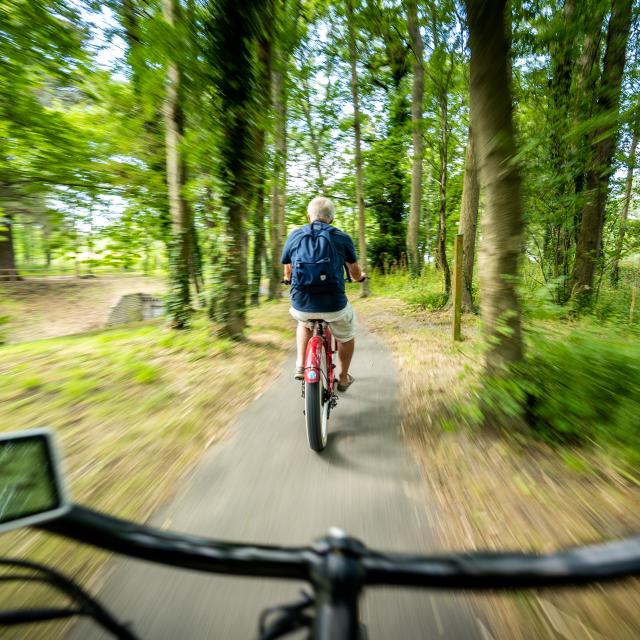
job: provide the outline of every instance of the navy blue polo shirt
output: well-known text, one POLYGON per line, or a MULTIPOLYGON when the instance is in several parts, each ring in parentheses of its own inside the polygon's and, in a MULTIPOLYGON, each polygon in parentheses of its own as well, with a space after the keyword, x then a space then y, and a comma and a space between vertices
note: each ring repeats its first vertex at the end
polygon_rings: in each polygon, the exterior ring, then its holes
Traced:
MULTIPOLYGON (((320 293, 311 293, 299 290, 292 285, 291 292, 291 303, 294 309, 306 312, 330 312, 342 310, 347 304, 344 281, 336 284, 335 289, 320 293)), ((327 228, 331 229, 331 238, 336 252, 341 262, 356 263, 357 258, 353 241, 349 235, 331 225, 315 220, 316 225, 320 224, 322 229, 327 228)), ((292 248, 296 246, 300 235, 311 226, 306 224, 304 227, 294 230, 288 237, 282 252, 281 264, 292 264, 292 248)))

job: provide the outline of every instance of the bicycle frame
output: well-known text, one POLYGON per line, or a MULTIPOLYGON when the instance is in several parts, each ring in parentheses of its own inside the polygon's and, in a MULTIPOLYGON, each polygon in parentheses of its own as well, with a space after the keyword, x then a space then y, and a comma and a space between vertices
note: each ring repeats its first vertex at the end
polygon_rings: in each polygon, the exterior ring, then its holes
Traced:
POLYGON ((314 324, 312 337, 308 341, 305 355, 304 370, 304 381, 310 383, 318 382, 321 375, 322 365, 321 361, 322 355, 322 348, 324 347, 327 359, 327 374, 328 378, 326 385, 328 389, 333 390, 335 379, 333 356, 335 349, 334 339, 331 333, 329 326, 324 321, 316 320, 314 324))

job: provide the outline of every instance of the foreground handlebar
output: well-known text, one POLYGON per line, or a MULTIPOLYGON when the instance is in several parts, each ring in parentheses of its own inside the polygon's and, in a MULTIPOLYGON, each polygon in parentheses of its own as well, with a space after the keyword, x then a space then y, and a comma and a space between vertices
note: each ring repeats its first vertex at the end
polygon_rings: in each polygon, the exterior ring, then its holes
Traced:
POLYGON ((224 574, 308 580, 309 557, 312 551, 302 548, 285 548, 223 542, 162 530, 112 517, 80 506, 73 506, 70 512, 58 519, 39 525, 41 529, 120 554, 136 558, 187 569, 224 574))
POLYGON ((517 553, 489 552, 446 554, 429 558, 411 555, 370 553, 362 560, 366 573, 365 582, 370 585, 389 585, 433 588, 437 589, 506 590, 547 586, 573 585, 617 579, 640 574, 640 535, 626 540, 575 548, 545 555, 517 553))
POLYGON ((544 555, 519 553, 491 552, 455 553, 426 556, 392 553, 384 554, 368 550, 355 539, 328 536, 311 548, 266 546, 215 541, 140 525, 102 514, 80 506, 74 506, 68 514, 56 520, 40 525, 41 529, 127 556, 182 568, 223 574, 311 581, 315 568, 331 553, 352 557, 362 568, 361 584, 418 587, 441 589, 503 590, 546 586, 575 585, 640 575, 640 536, 613 542, 576 548, 544 555))

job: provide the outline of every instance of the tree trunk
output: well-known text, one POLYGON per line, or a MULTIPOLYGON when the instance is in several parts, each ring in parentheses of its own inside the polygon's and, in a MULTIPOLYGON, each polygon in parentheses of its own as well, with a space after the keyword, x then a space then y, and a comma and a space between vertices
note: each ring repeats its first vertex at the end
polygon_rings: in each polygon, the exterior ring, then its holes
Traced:
POLYGON ((482 241, 479 268, 482 294, 481 309, 487 343, 485 359, 486 372, 490 375, 500 374, 508 366, 521 360, 523 356, 520 307, 516 287, 519 258, 521 254, 524 225, 521 206, 521 182, 518 168, 514 160, 516 154, 508 64, 508 47, 505 25, 505 0, 486 2, 466 0, 471 52, 470 75, 471 120, 473 124, 480 177, 485 190, 486 205, 482 221, 482 241))
POLYGON ((195 292, 196 299, 199 299, 202 290, 204 286, 203 280, 202 259, 196 226, 191 205, 187 198, 183 195, 183 190, 188 180, 188 169, 184 155, 180 153, 181 171, 181 201, 184 212, 185 223, 189 225, 188 230, 187 258, 189 274, 189 280, 193 285, 195 292))
POLYGON ((473 302, 472 289, 478 214, 480 192, 477 173, 476 158, 471 127, 469 127, 468 138, 465 155, 465 162, 459 232, 464 234, 463 247, 463 276, 462 299, 462 311, 466 313, 475 313, 473 302))
MULTIPOLYGON (((170 248, 170 273, 171 287, 168 306, 173 328, 179 329, 188 327, 191 308, 189 279, 190 275, 191 224, 189 218, 189 207, 185 201, 183 192, 185 175, 184 166, 180 148, 184 132, 184 114, 182 106, 181 71, 175 61, 168 61, 164 115, 166 148, 167 183, 169 196, 169 207, 172 223, 172 230, 170 248)), ((178 0, 163 0, 163 15, 167 23, 173 28, 180 18, 178 0)))
POLYGON ((190 225, 189 232, 189 267, 191 278, 195 291, 196 295, 199 299, 204 288, 204 281, 202 263, 202 256, 198 234, 192 210, 187 200, 184 204, 188 207, 188 217, 190 225))
MULTIPOLYGON (((355 143, 356 196, 358 220, 359 259, 363 269, 367 270, 367 251, 365 233, 364 179, 361 147, 361 130, 358 80, 356 64, 357 56, 353 7, 353 0, 346 0, 347 29, 348 33, 348 44, 351 72, 351 89, 354 113, 354 119, 353 124, 355 143)), ((366 298, 369 294, 369 285, 367 279, 362 285, 361 295, 366 298)))
POLYGON ((252 271, 250 295, 250 304, 258 307, 260 299, 260 290, 262 274, 262 262, 265 249, 265 228, 264 224, 265 210, 264 204, 265 198, 265 181, 263 177, 256 189, 254 216, 254 239, 252 265, 252 271))
POLYGON ((13 221, 12 217, 9 213, 5 212, 4 217, 0 217, 0 281, 12 281, 21 279, 16 267, 15 258, 13 236, 13 221))
MULTIPOLYGON (((573 126, 575 130, 580 130, 593 117, 594 105, 597 100, 596 90, 600 73, 598 61, 600 56, 605 5, 599 4, 594 12, 583 17, 584 23, 584 41, 581 52, 576 63, 573 112, 573 126)), ((574 172, 574 194, 572 210, 573 215, 570 244, 575 245, 578 240, 581 216, 584 199, 585 178, 588 166, 589 150, 589 138, 588 134, 583 133, 575 136, 574 141, 570 146, 570 161, 576 168, 574 172)))
POLYGON ((93 227, 93 207, 90 212, 90 218, 89 227, 87 237, 87 251, 89 255, 88 258, 88 269, 87 271, 88 275, 93 275, 94 250, 93 227))
POLYGON ((410 212, 407 234, 407 253, 411 277, 419 276, 422 269, 422 263, 419 253, 419 238, 422 203, 423 134, 423 119, 422 114, 423 106, 424 78, 423 43, 419 28, 419 23, 416 0, 407 0, 407 24, 413 55, 412 69, 413 73, 412 96, 412 133, 413 149, 411 191, 410 212))
POLYGON ((128 64, 132 70, 132 82, 134 91, 138 96, 141 92, 139 66, 141 62, 140 58, 142 41, 140 35, 139 23, 136 10, 135 0, 121 0, 119 10, 121 22, 124 28, 124 34, 127 45, 126 59, 128 64))
POLYGON ((45 259, 45 266, 47 270, 50 269, 52 260, 52 255, 50 238, 51 234, 51 227, 48 215, 45 211, 42 226, 42 240, 45 259))
POLYGON ((226 215, 224 254, 220 275, 222 290, 215 304, 216 316, 220 323, 219 335, 237 340, 242 339, 246 322, 248 273, 247 264, 247 235, 245 224, 254 193, 251 186, 251 172, 255 156, 252 119, 256 116, 255 89, 255 42, 262 28, 272 28, 273 14, 265 0, 242 2, 235 0, 218 0, 210 5, 209 20, 205 30, 209 47, 205 50, 211 70, 218 99, 219 140, 217 169, 221 195, 221 206, 226 215))
POLYGON ((282 51, 278 51, 272 75, 272 96, 275 118, 275 146, 272 177, 271 204, 271 219, 270 234, 272 258, 271 263, 271 273, 269 285, 269 299, 279 299, 281 295, 282 266, 280 260, 285 234, 286 164, 286 129, 285 74, 286 63, 282 58, 282 51))
POLYGON ((313 160, 317 175, 317 187, 320 195, 324 195, 325 189, 325 180, 322 168, 320 144, 317 133, 313 124, 311 113, 311 107, 310 92, 307 80, 302 80, 303 86, 303 95, 302 108, 312 145, 313 155, 313 160))
POLYGON ((253 229, 254 235, 250 303, 255 306, 259 304, 262 275, 262 267, 265 251, 265 209, 267 156, 266 155, 266 130, 268 126, 268 120, 272 105, 271 92, 271 76, 272 36, 270 35, 258 38, 257 49, 257 55, 259 63, 258 88, 258 96, 261 101, 263 110, 262 116, 256 121, 254 134, 256 171, 255 182, 255 203, 253 229))
POLYGON ((623 248, 627 222, 631 199, 631 194, 633 183, 633 174, 635 169, 636 157, 640 128, 640 117, 637 116, 634 126, 631 146, 627 162, 627 173, 623 203, 620 213, 619 226, 611 274, 611 285, 617 288, 619 280, 619 264, 621 257, 623 248))
POLYGON ((555 293, 556 301, 561 304, 565 302, 568 296, 569 257, 574 235, 573 231, 574 217, 571 213, 571 207, 573 203, 575 176, 571 171, 572 165, 570 148, 567 142, 570 120, 571 89, 575 55, 576 27, 576 9, 575 0, 566 0, 564 6, 554 17, 555 31, 549 47, 551 63, 550 94, 554 108, 549 110, 550 138, 550 152, 554 174, 554 198, 556 205, 554 217, 546 224, 544 250, 544 263, 551 266, 545 270, 544 264, 541 265, 546 282, 549 276, 558 284, 555 293))
POLYGON ((225 261, 222 273, 225 283, 225 290, 218 314, 222 324, 220 334, 225 337, 229 337, 235 340, 242 338, 246 322, 247 263, 247 239, 244 223, 249 195, 246 185, 246 177, 238 175, 232 184, 228 194, 228 198, 223 198, 223 202, 227 207, 227 234, 228 244, 226 248, 225 261))
MULTIPOLYGON (((604 214, 612 168, 612 162, 617 140, 617 122, 612 126, 601 126, 594 133, 591 149, 591 158, 586 177, 586 200, 582 210, 580 230, 578 236, 572 282, 572 294, 579 306, 585 306, 591 303, 596 264, 600 254, 604 221, 604 214)), ((597 114, 604 116, 618 115, 621 85, 626 55, 626 48, 631 22, 631 0, 613 0, 611 16, 608 29, 607 43, 597 104, 597 114)))
POLYGON ((440 109, 439 166, 438 188, 439 194, 439 214, 437 248, 438 258, 438 262, 443 271, 443 277, 444 293, 448 296, 451 292, 451 275, 446 253, 447 196, 448 176, 448 98, 446 93, 441 93, 439 97, 440 109))
POLYGON ((448 158, 448 148, 450 128, 448 117, 450 83, 453 71, 453 61, 447 64, 446 49, 443 49, 438 28, 438 17, 435 4, 431 3, 431 26, 433 41, 434 56, 436 61, 435 73, 431 74, 438 106, 438 124, 439 128, 438 151, 439 162, 438 167, 438 223, 437 228, 436 251, 437 266, 442 269, 444 293, 449 297, 451 293, 451 275, 446 253, 447 223, 448 158))

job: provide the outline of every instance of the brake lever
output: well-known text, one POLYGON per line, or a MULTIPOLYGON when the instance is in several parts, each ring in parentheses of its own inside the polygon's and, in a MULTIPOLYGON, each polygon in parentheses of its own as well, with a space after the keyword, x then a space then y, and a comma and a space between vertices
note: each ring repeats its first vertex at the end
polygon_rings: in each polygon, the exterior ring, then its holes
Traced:
POLYGON ((6 558, 0 558, 0 567, 9 567, 24 571, 33 571, 35 575, 18 574, 3 576, 3 580, 24 579, 45 583, 65 594, 78 608, 68 608, 64 609, 48 608, 5 610, 0 612, 0 624, 9 625, 22 624, 29 621, 35 623, 81 615, 90 617, 119 640, 139 640, 126 623, 121 623, 117 620, 92 596, 72 580, 61 573, 42 564, 18 559, 6 558))
POLYGON ((314 598, 307 592, 301 591, 301 600, 288 605, 280 605, 268 608, 263 611, 260 617, 259 624, 259 640, 274 640, 304 628, 310 628, 313 621, 313 617, 304 611, 315 604, 314 598), (278 615, 272 622, 268 622, 268 617, 278 615))

